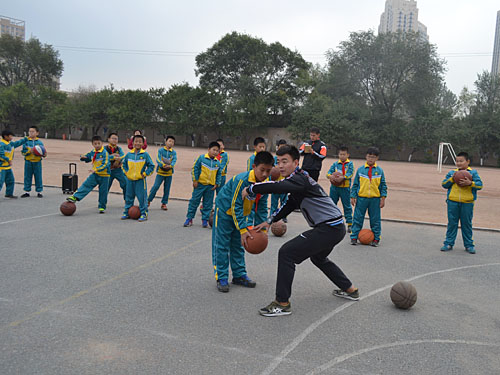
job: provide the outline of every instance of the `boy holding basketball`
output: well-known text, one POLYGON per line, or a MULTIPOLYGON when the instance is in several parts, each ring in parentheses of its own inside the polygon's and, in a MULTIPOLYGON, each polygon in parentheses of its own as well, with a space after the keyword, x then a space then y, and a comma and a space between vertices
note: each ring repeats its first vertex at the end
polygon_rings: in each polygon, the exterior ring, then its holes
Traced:
POLYGON ((335 204, 341 199, 344 213, 344 217, 347 223, 347 229, 348 233, 352 233, 352 207, 350 199, 350 192, 351 180, 354 174, 354 165, 349 159, 349 152, 347 146, 341 146, 339 149, 339 160, 332 165, 327 173, 327 177, 331 182, 332 175, 336 172, 342 173, 342 181, 337 186, 331 183, 330 192, 330 196, 335 204))
POLYGON ((472 254, 476 253, 473 240, 472 223, 474 203, 477 197, 477 191, 483 188, 483 183, 476 170, 469 167, 470 161, 468 153, 464 152, 459 152, 456 158, 456 169, 449 171, 442 183, 443 188, 447 189, 447 210, 448 222, 445 242, 440 251, 449 251, 453 249, 458 230, 458 224, 460 220, 463 241, 465 249, 468 253, 472 254), (467 171, 468 173, 464 173, 464 177, 459 179, 454 175, 460 171, 467 171))
POLYGON ((163 183, 163 196, 161 202, 161 210, 168 210, 167 206, 174 168, 177 160, 177 154, 173 147, 175 143, 175 137, 169 134, 165 139, 165 146, 158 150, 157 159, 157 175, 155 179, 155 182, 149 194, 148 201, 148 207, 153 200, 159 188, 163 183))
POLYGON ((215 189, 220 185, 221 173, 220 163, 216 156, 219 154, 220 148, 219 143, 214 141, 209 144, 207 153, 199 156, 196 160, 192 168, 192 173, 193 189, 192 196, 189 202, 186 220, 182 226, 187 227, 192 226, 192 221, 196 214, 196 211, 203 198, 203 205, 201 210, 202 216, 202 224, 203 228, 208 228, 208 222, 212 209, 215 189))
POLYGON ((385 205, 385 200, 387 196, 387 187, 384 172, 376 163, 379 156, 379 150, 375 147, 371 147, 367 150, 365 166, 358 167, 351 191, 351 203, 355 208, 351 236, 351 245, 356 245, 358 240, 358 235, 362 228, 367 209, 370 221, 370 226, 374 236, 371 246, 375 247, 379 246, 381 233, 381 210, 385 205))
POLYGON ((216 193, 218 194, 222 187, 225 185, 226 181, 227 169, 229 161, 229 158, 227 152, 225 151, 224 142, 221 138, 217 139, 217 143, 219 143, 220 149, 220 151, 217 157, 221 164, 220 169, 221 167, 221 180, 220 184, 216 189, 216 193))
POLYGON ((264 316, 282 316, 291 314, 291 305, 289 301, 295 270, 295 266, 310 258, 313 264, 321 270, 340 289, 333 292, 335 296, 353 300, 359 300, 359 292, 339 267, 328 259, 335 245, 339 243, 345 235, 346 231, 342 214, 322 188, 310 175, 299 167, 300 154, 296 147, 289 145, 285 145, 277 151, 279 170, 284 179, 277 182, 256 183, 244 189, 241 198, 255 198, 257 194, 282 193, 289 193, 287 203, 271 216, 268 221, 255 227, 256 230, 269 228, 270 224, 281 220, 299 207, 308 225, 313 228, 305 232, 284 244, 279 250, 278 263, 278 269, 275 300, 258 312, 264 316))
POLYGON ((81 200, 93 190, 97 186, 99 186, 99 201, 98 208, 100 214, 104 214, 106 209, 108 192, 108 188, 110 172, 109 153, 104 149, 102 140, 100 136, 93 136, 92 139, 93 150, 86 154, 81 156, 80 160, 87 163, 92 162, 92 168, 91 173, 89 176, 73 195, 67 198, 67 200, 74 203, 81 200))
MULTIPOLYGON (((252 170, 236 175, 221 189, 215 201, 215 208, 214 225, 212 229, 212 255, 217 287, 220 292, 228 292, 229 265, 230 263, 233 276, 232 283, 246 287, 253 288, 256 284, 247 275, 243 245, 251 235, 248 231, 248 224, 246 218, 253 209, 254 204, 260 199, 259 195, 253 200, 242 198, 241 191, 246 187, 254 183, 265 181, 268 177, 273 166, 273 157, 267 150, 256 154, 252 170)), ((255 221, 259 223, 265 222, 267 218, 267 199, 259 204, 255 216, 255 221)))
POLYGON ((43 151, 45 149, 43 143, 38 137, 39 131, 37 126, 31 126, 28 131, 28 140, 23 146, 21 153, 25 157, 24 180, 24 189, 25 193, 20 197, 23 198, 29 197, 32 186, 33 175, 35 180, 35 188, 38 198, 43 198, 42 191, 43 191, 42 172, 42 164, 41 162, 42 158, 46 157, 46 150, 42 156, 35 154, 34 150, 35 146, 41 146, 43 151))
POLYGON ((118 133, 113 132, 108 135, 108 144, 105 148, 109 155, 110 163, 110 177, 108 187, 108 192, 111 187, 114 180, 118 180, 120 187, 122 190, 124 201, 126 196, 126 178, 124 173, 121 167, 122 165, 122 160, 125 154, 120 146, 118 146, 118 133))
POLYGON ((125 203, 124 212, 121 218, 123 220, 129 219, 128 211, 133 205, 136 196, 139 203, 139 207, 141 214, 138 220, 139 222, 143 222, 147 220, 148 213, 147 200, 147 190, 146 177, 151 175, 154 170, 154 164, 149 154, 144 149, 144 137, 141 135, 135 135, 133 139, 133 149, 127 154, 123 160, 122 168, 127 178, 126 196, 125 203))
POLYGON ((5 182, 6 187, 6 191, 5 198, 17 199, 17 196, 13 195, 14 191, 15 182, 14 175, 12 171, 12 161, 14 154, 15 148, 19 147, 27 142, 27 136, 21 139, 13 142, 14 133, 9 130, 3 130, 2 133, 2 138, 0 141, 0 192, 5 182))

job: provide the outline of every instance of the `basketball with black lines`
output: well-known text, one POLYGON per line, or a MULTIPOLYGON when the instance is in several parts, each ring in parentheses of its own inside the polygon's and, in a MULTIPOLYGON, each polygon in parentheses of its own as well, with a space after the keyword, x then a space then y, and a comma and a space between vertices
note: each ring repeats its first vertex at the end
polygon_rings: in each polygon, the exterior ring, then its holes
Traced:
POLYGON ((408 309, 412 307, 416 303, 417 299, 417 292, 414 286, 408 282, 404 281, 400 281, 392 286, 390 293, 390 297, 395 306, 401 309, 408 309))

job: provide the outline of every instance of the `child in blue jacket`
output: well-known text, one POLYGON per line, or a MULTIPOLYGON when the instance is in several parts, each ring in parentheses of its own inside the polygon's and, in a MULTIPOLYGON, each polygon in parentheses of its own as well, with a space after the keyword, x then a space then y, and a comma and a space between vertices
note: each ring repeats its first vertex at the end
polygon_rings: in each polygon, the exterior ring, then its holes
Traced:
POLYGON ((148 201, 148 207, 153 200, 162 183, 164 185, 163 196, 161 202, 161 210, 168 210, 167 206, 174 169, 177 159, 177 153, 173 148, 175 144, 175 137, 169 134, 165 139, 165 146, 158 150, 157 159, 157 175, 155 179, 155 182, 149 194, 148 201))
POLYGON ((39 131, 37 126, 31 126, 28 131, 28 140, 23 146, 21 154, 25 156, 24 181, 24 189, 25 193, 20 198, 25 198, 30 196, 30 192, 32 188, 32 181, 34 176, 35 184, 35 188, 38 198, 43 198, 42 163, 41 164, 42 158, 46 157, 47 153, 46 152, 41 156, 36 155, 33 151, 34 146, 44 146, 42 141, 38 137, 39 131))

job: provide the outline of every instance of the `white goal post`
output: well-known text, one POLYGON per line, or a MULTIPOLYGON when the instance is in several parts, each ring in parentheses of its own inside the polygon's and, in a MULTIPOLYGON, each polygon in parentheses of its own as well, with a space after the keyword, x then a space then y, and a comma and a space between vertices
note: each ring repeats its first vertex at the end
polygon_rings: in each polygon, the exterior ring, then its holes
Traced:
POLYGON ((451 143, 440 142, 439 145, 438 158, 437 169, 440 173, 442 169, 443 162, 446 162, 447 156, 446 157, 445 159, 444 154, 445 146, 448 150, 451 156, 454 163, 456 162, 456 154, 451 143))

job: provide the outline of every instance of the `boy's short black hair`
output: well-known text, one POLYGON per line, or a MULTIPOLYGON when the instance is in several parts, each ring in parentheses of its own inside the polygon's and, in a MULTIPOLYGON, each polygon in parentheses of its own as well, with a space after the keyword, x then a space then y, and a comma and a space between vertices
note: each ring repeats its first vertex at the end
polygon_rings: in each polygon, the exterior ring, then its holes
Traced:
POLYGON ((469 154, 467 152, 461 151, 463 152, 459 152, 457 155, 457 157, 461 156, 465 158, 465 160, 470 161, 469 154))
POLYGON ((112 132, 108 134, 107 138, 108 140, 111 136, 116 135, 118 138, 118 134, 116 132, 112 132))
POLYGON ((310 133, 319 134, 320 134, 320 129, 317 127, 313 127, 310 129, 310 133))
POLYGON ((285 139, 281 139, 277 141, 277 146, 283 145, 288 143, 287 142, 285 139))
POLYGON ((254 140, 254 146, 256 146, 261 143, 265 143, 264 144, 266 143, 263 137, 256 137, 254 140))
POLYGON ((210 143, 208 147, 209 149, 215 147, 219 148, 220 150, 220 146, 218 142, 217 141, 214 141, 210 142, 210 143))
POLYGON ((255 166, 257 166, 263 164, 271 166, 275 165, 274 164, 274 158, 272 154, 270 152, 266 151, 261 151, 256 154, 254 161, 255 166))
POLYGON ((133 136, 133 140, 134 142, 136 138, 138 138, 142 139, 143 143, 144 141, 144 136, 140 135, 135 135, 133 136))
POLYGON ((36 132, 39 132, 39 128, 35 125, 31 125, 33 126, 29 126, 29 129, 35 129, 36 132))
POLYGON ((8 130, 3 130, 2 133, 2 138, 6 138, 5 137, 10 135, 14 136, 14 133, 10 130, 6 129, 8 130))
POLYGON ((218 142, 222 142, 224 145, 224 140, 221 138, 219 138, 215 141, 218 142))
POLYGON ((347 146, 343 145, 339 147, 339 151, 342 151, 349 152, 349 150, 347 146))
POLYGON ((176 140, 174 136, 172 135, 168 135, 165 137, 165 141, 167 141, 169 139, 173 139, 175 143, 176 140))
POLYGON ((92 143, 95 141, 101 141, 102 143, 102 138, 100 136, 96 135, 95 134, 92 138, 92 143))
POLYGON ((377 147, 369 147, 366 153, 368 155, 372 155, 379 156, 380 151, 379 150, 377 147))
POLYGON ((287 154, 291 156, 292 158, 292 160, 299 160, 300 158, 300 154, 298 150, 295 146, 287 144, 277 150, 276 153, 277 156, 282 156, 287 154))

